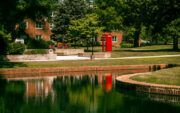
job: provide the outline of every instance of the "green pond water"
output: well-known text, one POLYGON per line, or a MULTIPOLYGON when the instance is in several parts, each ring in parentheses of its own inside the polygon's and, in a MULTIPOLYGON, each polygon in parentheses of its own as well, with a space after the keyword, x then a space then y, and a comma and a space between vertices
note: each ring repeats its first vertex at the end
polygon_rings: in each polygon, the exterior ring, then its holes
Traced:
POLYGON ((0 79, 0 113, 180 113, 180 97, 169 96, 161 95, 145 94, 138 92, 128 91, 121 89, 117 87, 115 82, 115 78, 121 75, 110 73, 102 73, 100 74, 90 74, 67 76, 54 76, 36 77, 10 78, 0 79))

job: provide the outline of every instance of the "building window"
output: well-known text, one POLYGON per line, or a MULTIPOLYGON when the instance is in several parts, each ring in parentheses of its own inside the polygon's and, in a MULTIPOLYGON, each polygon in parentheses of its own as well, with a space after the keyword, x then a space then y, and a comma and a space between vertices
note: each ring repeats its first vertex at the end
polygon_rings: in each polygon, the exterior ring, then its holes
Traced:
POLYGON ((117 42, 117 36, 112 36, 112 42, 117 42))
POLYGON ((38 29, 42 29, 42 24, 43 26, 42 22, 36 22, 35 26, 37 30, 38 29))
POLYGON ((50 23, 50 28, 51 30, 54 26, 54 24, 52 23, 50 23))
POLYGON ((37 40, 42 39, 42 35, 36 35, 36 37, 35 37, 37 40))

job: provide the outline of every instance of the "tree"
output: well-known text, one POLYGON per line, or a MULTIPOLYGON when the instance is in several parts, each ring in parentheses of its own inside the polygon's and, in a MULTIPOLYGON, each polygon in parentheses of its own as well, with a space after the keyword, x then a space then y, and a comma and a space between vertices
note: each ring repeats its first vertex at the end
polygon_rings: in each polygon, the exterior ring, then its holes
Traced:
POLYGON ((95 0, 96 8, 96 13, 98 14, 100 23, 101 26, 105 28, 104 29, 103 31, 108 32, 110 32, 114 30, 118 30, 122 29, 122 18, 121 14, 118 13, 118 9, 121 9, 122 5, 120 1, 114 0, 95 0))
POLYGON ((65 0, 59 4, 57 13, 54 19, 54 22, 55 26, 52 30, 52 31, 55 35, 56 37, 54 38, 58 41, 64 42, 68 40, 64 39, 68 37, 65 36, 67 36, 67 32, 69 28, 70 22, 72 20, 80 19, 80 18, 84 17, 87 11, 87 7, 85 1, 83 0, 65 0))
POLYGON ((89 14, 87 15, 86 16, 86 17, 76 20, 72 20, 71 23, 70 27, 69 25, 69 29, 68 33, 71 38, 71 41, 76 43, 78 41, 83 41, 81 42, 86 43, 87 48, 88 50, 88 44, 89 46, 90 42, 93 43, 94 41, 92 42, 93 37, 94 38, 97 38, 98 34, 102 31, 102 27, 97 26, 99 25, 98 16, 95 14, 89 14))
MULTIPOLYGON (((11 38, 15 37, 13 36, 17 29, 16 30, 16 25, 19 24, 21 24, 25 18, 30 18, 34 20, 39 19, 43 19, 41 18, 45 16, 48 17, 48 16, 52 10, 54 6, 54 0, 6 0, 0 2, 0 36, 1 40, 4 40, 1 42, 1 46, 5 47, 4 48, 8 48, 4 46, 7 46, 9 42, 7 38, 11 37, 11 38), (3 26, 3 30, 2 28, 3 26), (10 35, 7 35, 8 34, 10 35)), ((22 31, 21 27, 18 31, 20 33, 19 31, 22 31)), ((3 49, 5 50, 7 49, 3 49)))
POLYGON ((1 27, 0 25, 0 56, 2 54, 6 54, 6 52, 8 49, 8 43, 10 38, 10 34, 7 34, 7 32, 2 25, 1 27))
POLYGON ((15 28, 15 25, 22 22, 24 19, 25 18, 30 18, 34 20, 38 19, 42 19, 42 17, 46 17, 50 16, 50 12, 52 11, 54 3, 53 0, 12 0, 8 0, 4 1, 1 1, 0 6, 0 24, 3 25, 8 32, 12 32, 15 28))
POLYGON ((164 30, 166 31, 167 36, 171 37, 173 40, 173 48, 174 50, 178 50, 179 49, 178 46, 178 39, 180 36, 180 18, 179 18, 177 19, 176 19, 171 22, 169 22, 171 23, 167 25, 164 30))
POLYGON ((142 36, 143 29, 146 25, 147 16, 148 10, 147 4, 149 3, 148 1, 136 0, 96 0, 97 7, 98 7, 96 11, 97 11, 97 13, 100 17, 101 22, 102 26, 105 26, 105 31, 120 30, 124 30, 127 36, 129 34, 133 37, 134 41, 134 45, 135 47, 139 46, 139 41, 140 35, 142 36), (133 36, 132 33, 132 28, 133 30, 133 36), (129 32, 131 33, 128 33, 129 32))

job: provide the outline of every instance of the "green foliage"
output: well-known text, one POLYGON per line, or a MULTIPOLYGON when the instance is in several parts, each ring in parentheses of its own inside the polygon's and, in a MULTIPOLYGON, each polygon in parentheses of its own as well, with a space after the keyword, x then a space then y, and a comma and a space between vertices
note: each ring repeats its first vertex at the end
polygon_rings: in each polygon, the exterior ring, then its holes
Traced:
POLYGON ((11 38, 23 38, 23 39, 27 38, 27 35, 24 34, 24 25, 23 20, 26 18, 30 18, 34 20, 38 19, 42 19, 42 17, 46 17, 50 16, 50 12, 51 12, 54 6, 54 0, 4 0, 6 1, 1 1, 0 3, 0 54, 6 54, 8 42, 7 40, 9 40, 11 34, 11 38), (17 24, 21 25, 20 26, 19 28, 15 29, 17 24), (4 26, 4 28, 6 31, 5 33, 4 30, 1 29, 2 26, 4 26))
POLYGON ((10 82, 6 87, 6 92, 9 93, 15 93, 20 94, 25 91, 25 87, 24 82, 10 82))
POLYGON ((175 36, 180 36, 180 18, 176 19, 169 23, 164 29, 164 30, 168 36, 174 37, 175 36))
POLYGON ((22 22, 24 18, 30 18, 34 20, 44 17, 46 17, 50 16, 50 12, 51 12, 54 6, 54 0, 12 0, 7 0, 0 3, 0 24, 4 25, 5 29, 9 30, 7 31, 9 32, 13 32, 16 24, 20 23, 22 22))
POLYGON ((80 41, 87 44, 85 45, 87 45, 93 40, 90 38, 95 38, 98 36, 98 32, 99 34, 102 30, 102 27, 99 27, 99 25, 98 16, 95 14, 89 14, 87 15, 86 16, 86 17, 76 20, 72 20, 71 22, 71 26, 70 24, 68 34, 71 38, 71 42, 76 42, 80 41))
POLYGON ((10 113, 9 110, 6 109, 4 98, 0 97, 0 113, 10 113))
POLYGON ((11 43, 9 44, 8 53, 11 54, 23 54, 23 53, 25 49, 25 45, 20 43, 11 43))
POLYGON ((40 40, 30 39, 27 44, 27 49, 48 49, 49 48, 49 44, 45 41, 41 39, 40 40))
POLYGON ((133 44, 129 43, 122 43, 120 44, 121 48, 133 48, 134 47, 133 44))
POLYGON ((27 35, 25 31, 26 27, 26 23, 24 21, 19 23, 17 28, 13 30, 12 34, 13 40, 16 39, 24 39, 26 44, 27 42, 28 37, 29 39, 28 33, 27 35))
POLYGON ((178 50, 179 49, 178 46, 178 39, 180 36, 180 18, 176 19, 169 23, 164 30, 165 32, 166 30, 166 36, 168 37, 172 37, 173 41, 173 48, 174 50, 178 50))
POLYGON ((47 54, 46 50, 44 49, 36 49, 32 50, 28 50, 23 53, 26 54, 30 54, 28 55, 33 54, 47 54))
POLYGON ((0 54, 6 54, 8 49, 8 43, 10 38, 10 34, 6 34, 5 32, 7 32, 3 29, 4 28, 0 26, 1 27, 0 30, 0 54))
POLYGON ((131 26, 132 27, 125 27, 124 36, 123 40, 128 43, 133 43, 134 41, 134 37, 133 37, 136 30, 136 28, 135 28, 131 26))
POLYGON ((122 29, 123 25, 122 27, 123 18, 121 14, 123 13, 119 13, 118 10, 122 9, 123 6, 121 1, 107 0, 95 0, 96 6, 97 6, 96 9, 96 13, 97 13, 99 17, 100 23, 101 26, 104 27, 103 31, 109 31, 107 32, 114 30, 118 30, 122 29))
POLYGON ((86 5, 84 0, 65 0, 59 4, 57 13, 54 19, 54 22, 55 26, 52 30, 52 31, 56 36, 56 41, 66 42, 68 41, 67 39, 65 40, 66 35, 69 28, 70 22, 72 20, 80 19, 80 18, 84 17, 87 11, 87 5, 86 5))
POLYGON ((175 20, 179 18, 180 18, 180 2, 177 0, 165 0, 161 1, 157 0, 128 0, 95 0, 96 6, 97 6, 96 11, 99 17, 101 25, 105 27, 105 31, 120 30, 124 30, 125 36, 126 37, 128 41, 132 42, 133 40, 135 47, 139 45, 139 38, 153 41, 158 44, 158 41, 164 41, 164 43, 168 43, 171 40, 169 36, 163 34, 165 34, 162 29, 167 28, 166 25, 175 20), (120 21, 115 21, 118 20, 120 21))
POLYGON ((52 41, 47 41, 48 45, 54 45, 56 44, 52 41))
POLYGON ((141 45, 141 47, 148 46, 151 44, 145 43, 141 43, 140 47, 141 45))

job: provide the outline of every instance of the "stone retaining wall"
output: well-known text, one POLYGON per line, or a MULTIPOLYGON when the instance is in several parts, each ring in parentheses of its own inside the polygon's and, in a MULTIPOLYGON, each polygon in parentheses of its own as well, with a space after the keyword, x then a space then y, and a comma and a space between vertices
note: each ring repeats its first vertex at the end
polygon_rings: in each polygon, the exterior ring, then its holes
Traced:
POLYGON ((55 54, 37 54, 35 55, 8 55, 4 56, 6 55, 2 56, 1 54, 0 59, 0 61, 20 61, 35 60, 53 60, 54 59, 55 60, 57 55, 55 54))
MULTIPOLYGON (((95 58, 107 58, 111 57, 111 53, 109 52, 95 52, 94 55, 95 58)), ((79 53, 78 56, 81 57, 89 57, 93 54, 90 52, 86 53, 79 53)))
POLYGON ((165 68, 169 66, 170 65, 165 64, 161 64, 159 65, 129 65, 113 66, 95 66, 79 67, 64 67, 48 68, 29 68, 25 69, 27 68, 19 69, 0 69, 0 74, 10 74, 27 73, 48 73, 61 72, 59 73, 66 72, 72 72, 89 71, 98 71, 115 70, 142 70, 146 69, 150 71, 153 71, 158 68, 159 69, 165 68))
POLYGON ((55 53, 60 56, 65 55, 78 55, 78 53, 84 53, 84 49, 57 49, 56 48, 55 53))

